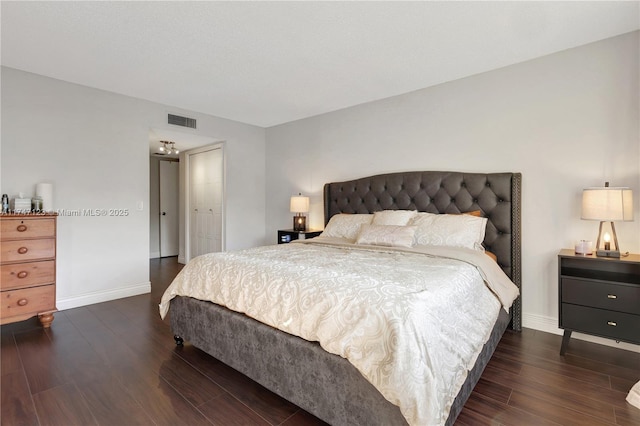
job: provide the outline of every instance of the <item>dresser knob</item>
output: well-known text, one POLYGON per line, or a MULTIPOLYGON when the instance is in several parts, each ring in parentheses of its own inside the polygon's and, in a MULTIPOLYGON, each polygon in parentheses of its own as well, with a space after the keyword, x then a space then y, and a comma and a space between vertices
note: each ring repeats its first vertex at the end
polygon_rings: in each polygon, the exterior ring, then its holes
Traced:
POLYGON ((608 299, 617 299, 617 296, 612 294, 609 294, 607 295, 608 299))
POLYGON ((28 248, 26 247, 21 247, 18 249, 18 253, 20 254, 24 254, 28 252, 28 248))
POLYGON ((617 323, 612 321, 608 321, 607 324, 610 326, 615 326, 613 327, 617 326, 617 323))
POLYGON ((23 232, 27 230, 27 226, 23 224, 22 224, 18 226, 17 229, 18 232, 23 232))
POLYGON ((18 306, 24 306, 28 304, 28 300, 24 298, 23 299, 19 299, 17 303, 18 306))
POLYGON ((20 271, 19 273, 18 271, 17 278, 18 278, 22 279, 27 277, 28 276, 28 272, 26 271, 20 271))

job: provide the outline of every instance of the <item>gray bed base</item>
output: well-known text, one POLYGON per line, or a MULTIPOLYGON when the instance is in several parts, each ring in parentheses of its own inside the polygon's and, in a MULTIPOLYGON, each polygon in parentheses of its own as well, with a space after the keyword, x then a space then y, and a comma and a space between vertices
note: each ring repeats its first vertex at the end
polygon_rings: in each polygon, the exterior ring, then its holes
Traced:
MULTIPOLYGON (((318 344, 288 334, 215 304, 186 297, 177 297, 171 301, 170 314, 171 327, 175 335, 187 341, 293 403, 332 425, 399 425, 407 424, 398 407, 385 400, 379 392, 345 359, 326 352, 318 344)), ((479 209, 488 220, 484 246, 496 255, 500 266, 516 285, 521 289, 520 202, 521 175, 517 173, 472 174, 453 172, 400 172, 349 181, 327 184, 324 189, 325 209, 325 223, 336 213, 369 213, 381 210, 394 209, 416 210, 437 213, 460 213, 479 209)), ((503 309, 489 339, 451 407, 446 425, 452 425, 466 402, 507 327, 517 330, 521 330, 521 297, 518 297, 508 315, 503 309)))
MULTIPOLYGON (((187 297, 177 297, 171 301, 170 317, 171 327, 174 333, 210 355, 254 380, 270 390, 328 423, 336 426, 373 425, 390 426, 407 424, 398 407, 388 401, 344 358, 327 352, 316 342, 310 342, 295 336, 287 334, 244 315, 236 313, 216 304, 187 297)), ((450 411, 448 425, 453 424, 481 375, 510 321, 510 316, 502 309, 499 318, 474 367, 469 374, 450 411)))

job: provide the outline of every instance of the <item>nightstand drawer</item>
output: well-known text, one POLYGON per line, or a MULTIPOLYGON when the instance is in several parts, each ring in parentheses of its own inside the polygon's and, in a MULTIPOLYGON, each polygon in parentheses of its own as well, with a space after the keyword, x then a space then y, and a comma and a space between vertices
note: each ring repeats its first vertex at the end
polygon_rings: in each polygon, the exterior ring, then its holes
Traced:
POLYGON ((55 285, 48 285, 46 286, 34 287, 26 289, 17 290, 2 292, 1 296, 0 315, 3 322, 12 317, 28 314, 33 314, 55 310, 55 285))
POLYGON ((3 265, 0 268, 0 289, 4 291, 9 289, 18 288, 30 287, 38 285, 50 284, 55 282, 55 261, 51 260, 49 261, 22 263, 3 265))
POLYGON ((3 220, 0 224, 1 228, 0 233, 1 240, 18 239, 45 238, 55 236, 55 220, 43 218, 44 219, 11 219, 3 220))
POLYGON ((606 337, 638 344, 640 341, 640 315, 636 315, 574 305, 563 303, 561 316, 562 320, 561 327, 567 329, 606 337))
POLYGON ((41 240, 5 241, 0 242, 0 262, 4 263, 36 260, 54 258, 55 256, 55 245, 56 243, 54 239, 43 239, 41 240))
POLYGON ((593 307, 640 315, 640 286, 632 285, 623 285, 596 281, 592 281, 569 278, 562 278, 562 302, 590 307, 593 307))

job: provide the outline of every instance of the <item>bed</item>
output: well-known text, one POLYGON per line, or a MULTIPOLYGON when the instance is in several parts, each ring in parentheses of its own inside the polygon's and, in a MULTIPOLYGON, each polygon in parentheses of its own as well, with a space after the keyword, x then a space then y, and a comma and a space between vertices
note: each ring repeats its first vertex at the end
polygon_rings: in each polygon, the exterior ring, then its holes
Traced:
MULTIPOLYGON (((164 295, 163 301, 170 312, 171 327, 179 344, 185 340, 246 375, 272 391, 327 422, 336 425, 399 425, 408 423, 453 424, 507 327, 517 330, 521 328, 521 296, 515 299, 508 310, 500 309, 485 335, 485 340, 471 359, 473 363, 466 367, 457 392, 432 421, 421 421, 430 417, 408 417, 406 406, 401 410, 377 383, 364 375, 362 367, 339 355, 327 351, 316 341, 309 341, 260 322, 247 315, 209 301, 185 295, 164 295)), ((467 173, 434 171, 430 172, 404 172, 379 175, 343 182, 327 183, 324 188, 325 225, 334 217, 366 215, 387 211, 415 211, 440 215, 456 215, 473 212, 486 219, 482 246, 495 255, 497 265, 519 290, 521 283, 520 262, 520 195, 521 175, 517 173, 467 173)), ((328 243, 321 249, 308 242, 297 246, 309 245, 314 259, 322 252, 333 250, 327 257, 340 256, 342 248, 328 243)), ((422 256, 422 253, 397 254, 409 249, 393 248, 381 255, 401 259, 407 256, 422 256)), ((443 324, 461 321, 462 315, 440 316, 443 324)), ((284 256, 291 257, 296 249, 293 245, 284 245, 284 256)), ((276 247, 264 249, 272 256, 277 256, 276 247)), ((251 252, 250 256, 260 257, 258 252, 251 252)), ((385 377, 383 382, 393 381, 385 377)))

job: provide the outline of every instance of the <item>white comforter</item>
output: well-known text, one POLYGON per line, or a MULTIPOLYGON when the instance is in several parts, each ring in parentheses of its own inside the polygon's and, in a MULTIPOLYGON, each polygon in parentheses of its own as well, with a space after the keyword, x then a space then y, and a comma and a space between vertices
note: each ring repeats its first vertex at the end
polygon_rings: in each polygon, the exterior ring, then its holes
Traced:
POLYGON ((394 249, 344 244, 316 238, 305 243, 268 246, 240 251, 205 255, 192 260, 178 275, 163 296, 160 306, 162 318, 168 313, 170 299, 178 295, 210 301, 247 315, 276 328, 311 341, 318 341, 325 350, 348 359, 387 399, 398 406, 411 425, 439 425, 445 422, 454 399, 489 335, 501 307, 509 308, 519 290, 484 253, 461 249, 394 249))

